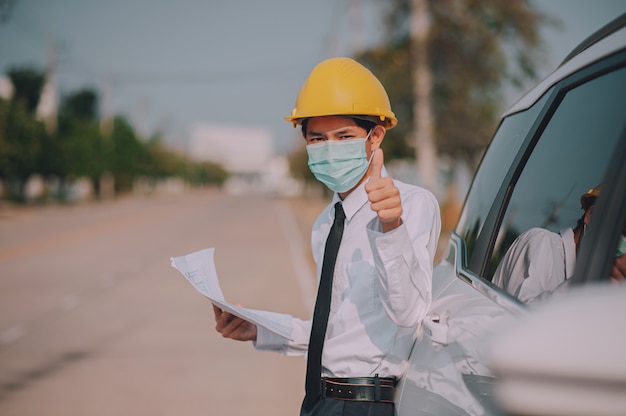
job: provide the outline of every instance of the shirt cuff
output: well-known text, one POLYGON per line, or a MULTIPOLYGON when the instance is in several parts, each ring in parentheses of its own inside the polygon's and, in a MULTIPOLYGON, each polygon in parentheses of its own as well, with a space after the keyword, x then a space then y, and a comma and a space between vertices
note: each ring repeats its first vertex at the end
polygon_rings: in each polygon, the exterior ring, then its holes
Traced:
POLYGON ((257 339, 253 343, 255 349, 259 351, 272 351, 279 352, 283 351, 286 343, 287 339, 272 332, 262 327, 257 325, 257 339))

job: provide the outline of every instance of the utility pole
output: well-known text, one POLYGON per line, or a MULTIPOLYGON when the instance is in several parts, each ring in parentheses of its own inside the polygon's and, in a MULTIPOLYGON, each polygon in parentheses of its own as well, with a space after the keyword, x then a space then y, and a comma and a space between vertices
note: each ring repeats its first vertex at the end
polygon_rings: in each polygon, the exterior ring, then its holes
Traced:
POLYGON ((113 128, 112 93, 112 83, 110 77, 106 77, 100 84, 100 115, 99 113, 100 121, 100 134, 105 138, 110 136, 113 128))
POLYGON ((428 7, 428 0, 411 0, 411 10, 410 25, 412 45, 411 55, 412 63, 412 74, 414 89, 414 118, 415 128, 414 133, 417 169, 420 184, 437 195, 437 157, 434 139, 434 117, 432 109, 432 75, 428 50, 430 26, 431 25, 428 7))
POLYGON ((42 120, 48 134, 52 134, 56 132, 57 126, 57 94, 55 78, 57 55, 56 43, 51 40, 48 46, 47 62, 44 86, 43 86, 36 112, 37 119, 42 120))
POLYGON ((364 46, 364 29, 362 6, 362 0, 348 0, 348 17, 350 36, 350 52, 355 55, 363 50, 364 46))

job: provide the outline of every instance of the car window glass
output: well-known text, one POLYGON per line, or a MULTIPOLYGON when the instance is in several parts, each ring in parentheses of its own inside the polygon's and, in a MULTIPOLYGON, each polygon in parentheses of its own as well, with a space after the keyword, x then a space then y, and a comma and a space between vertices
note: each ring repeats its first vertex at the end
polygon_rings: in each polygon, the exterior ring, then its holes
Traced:
POLYGON ((548 93, 528 110, 511 115, 502 121, 484 156, 473 182, 455 231, 464 240, 468 259, 473 255, 475 243, 481 231, 490 208, 494 201, 504 178, 525 138, 542 108, 547 100, 548 93))
MULTIPOLYGON (((557 236, 560 231, 575 227, 584 212, 581 208, 580 196, 590 189, 600 185, 609 161, 624 130, 626 121, 624 114, 626 107, 626 69, 622 68, 576 87, 566 94, 546 127, 525 166, 516 184, 506 210, 493 252, 487 277, 491 279, 496 268, 514 240, 524 232, 536 226, 539 234, 546 230, 552 232, 550 238, 557 236)), ((519 257, 526 257, 515 261, 530 265, 532 250, 519 250, 519 257)), ((545 270, 533 269, 527 273, 546 273, 542 278, 556 278, 548 266, 545 270)), ((514 267, 510 266, 507 278, 512 278, 514 267)), ((529 280, 526 275, 522 280, 526 284, 529 280)), ((537 262, 534 267, 542 263, 537 262)))

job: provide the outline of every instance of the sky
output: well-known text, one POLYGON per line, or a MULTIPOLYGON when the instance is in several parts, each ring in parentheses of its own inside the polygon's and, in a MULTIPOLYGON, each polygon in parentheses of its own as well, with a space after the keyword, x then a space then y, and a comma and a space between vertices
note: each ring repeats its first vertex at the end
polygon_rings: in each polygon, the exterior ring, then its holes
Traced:
MULTIPOLYGON (((11 68, 25 66, 44 68, 50 56, 55 56, 57 85, 61 96, 87 86, 100 92, 102 111, 127 116, 140 133, 147 136, 159 130, 173 147, 183 149, 192 126, 199 122, 269 129, 275 138, 275 149, 282 154, 298 143, 298 131, 282 119, 292 110, 298 90, 316 63, 331 56, 350 56, 355 49, 374 45, 380 38, 382 24, 379 17, 384 0, 80 0, 0 0, 0 6, 14 1, 7 18, 0 22, 0 72, 5 73, 11 68)), ((542 29, 547 49, 546 62, 541 65, 540 75, 545 77, 582 40, 603 24, 626 11, 626 0, 533 0, 538 9, 561 20, 561 27, 542 29)))

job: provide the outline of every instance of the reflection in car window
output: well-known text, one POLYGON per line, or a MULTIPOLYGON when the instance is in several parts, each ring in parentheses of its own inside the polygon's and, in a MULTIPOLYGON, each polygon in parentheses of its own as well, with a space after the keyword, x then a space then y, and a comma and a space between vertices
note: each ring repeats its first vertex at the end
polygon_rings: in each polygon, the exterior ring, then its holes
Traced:
POLYGON ((472 256, 476 241, 482 230, 486 217, 504 178, 525 138, 550 94, 549 90, 540 101, 536 103, 528 110, 514 114, 504 119, 486 152, 473 182, 455 231, 465 242, 468 260, 472 256))
POLYGON ((574 228, 583 213, 580 200, 581 195, 600 184, 611 157, 625 127, 626 91, 626 67, 579 85, 567 93, 549 122, 519 177, 507 207, 493 252, 488 273, 490 279, 503 256, 513 241, 522 233, 533 227, 538 227, 557 233, 570 227, 574 228))

